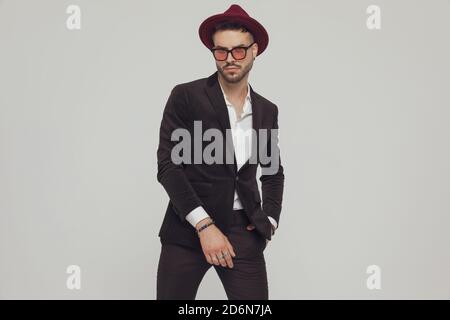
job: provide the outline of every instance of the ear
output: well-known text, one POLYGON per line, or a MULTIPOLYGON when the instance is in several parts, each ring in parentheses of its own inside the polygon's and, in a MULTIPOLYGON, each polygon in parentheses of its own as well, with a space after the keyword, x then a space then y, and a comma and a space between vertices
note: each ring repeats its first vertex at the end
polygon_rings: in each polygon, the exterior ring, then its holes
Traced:
POLYGON ((258 45, 256 42, 252 47, 252 51, 254 59, 256 58, 258 51, 258 45))

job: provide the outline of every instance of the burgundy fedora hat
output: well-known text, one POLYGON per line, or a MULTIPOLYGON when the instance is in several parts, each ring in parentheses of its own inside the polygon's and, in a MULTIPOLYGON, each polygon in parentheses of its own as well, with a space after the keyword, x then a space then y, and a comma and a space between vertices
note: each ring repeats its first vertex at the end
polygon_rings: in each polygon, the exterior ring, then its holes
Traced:
POLYGON ((214 45, 212 40, 212 36, 214 32, 214 28, 217 23, 230 21, 231 22, 238 22, 245 26, 253 36, 258 45, 258 55, 260 55, 267 47, 269 39, 268 34, 264 27, 256 20, 250 17, 239 5, 233 4, 223 13, 214 15, 203 21, 199 28, 199 35, 201 40, 206 47, 210 50, 214 45))

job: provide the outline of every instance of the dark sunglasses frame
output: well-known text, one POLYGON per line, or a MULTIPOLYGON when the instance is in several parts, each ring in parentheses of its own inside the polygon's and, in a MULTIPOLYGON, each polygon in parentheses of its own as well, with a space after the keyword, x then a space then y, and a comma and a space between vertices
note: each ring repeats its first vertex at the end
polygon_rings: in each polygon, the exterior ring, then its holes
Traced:
POLYGON ((246 58, 247 52, 250 47, 257 42, 255 41, 248 46, 241 46, 235 47, 231 49, 221 48, 214 48, 210 49, 216 61, 226 61, 228 58, 229 53, 231 53, 234 59, 237 60, 242 60, 246 58), (244 57, 239 59, 235 57, 235 53, 232 51, 236 49, 245 49, 244 57), (215 56, 215 51, 218 51, 216 50, 226 51, 227 53, 225 57, 225 59, 217 59, 216 54, 215 56))

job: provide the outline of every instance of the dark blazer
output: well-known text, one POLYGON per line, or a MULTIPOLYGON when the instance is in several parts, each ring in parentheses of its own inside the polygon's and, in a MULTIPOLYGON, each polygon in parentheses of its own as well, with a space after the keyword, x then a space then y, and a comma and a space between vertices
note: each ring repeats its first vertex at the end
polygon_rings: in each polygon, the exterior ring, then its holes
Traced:
MULTIPOLYGON (((262 187, 262 206, 256 178, 257 166, 265 167, 269 164, 262 164, 257 155, 257 163, 247 161, 238 172, 235 157, 233 163, 225 164, 226 143, 223 143, 224 158, 222 164, 207 164, 202 160, 202 164, 193 164, 193 146, 191 154, 192 158, 190 163, 175 164, 171 159, 172 148, 181 141, 171 141, 172 131, 178 128, 186 128, 193 138, 194 121, 202 120, 202 134, 206 129, 213 128, 221 130, 224 138, 230 124, 227 107, 218 80, 218 71, 209 77, 178 85, 173 88, 165 107, 160 128, 160 138, 157 154, 157 162, 158 168, 157 179, 162 185, 170 198, 159 234, 162 243, 176 243, 198 248, 201 245, 195 229, 184 217, 198 206, 202 206, 215 221, 218 228, 226 234, 231 222, 235 187, 247 215, 260 234, 265 238, 270 240, 272 235, 271 224, 268 216, 273 217, 279 224, 282 202, 284 180, 283 167, 279 158, 278 172, 260 176, 262 187)), ((258 129, 278 129, 278 110, 277 106, 255 92, 250 86, 252 106, 253 127, 258 133, 258 129)), ((268 141, 262 145, 258 136, 255 147, 264 149, 269 156, 271 151, 270 134, 268 141)), ((201 141, 202 151, 212 141, 201 141)), ((229 148, 233 149, 232 140, 229 138, 229 148)), ((276 146, 278 152, 278 142, 276 146)))

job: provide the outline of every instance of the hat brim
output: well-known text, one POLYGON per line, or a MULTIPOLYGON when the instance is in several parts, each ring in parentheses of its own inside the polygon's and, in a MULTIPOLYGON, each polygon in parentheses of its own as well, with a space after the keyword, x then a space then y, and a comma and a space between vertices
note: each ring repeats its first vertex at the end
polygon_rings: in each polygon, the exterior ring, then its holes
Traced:
POLYGON ((217 23, 222 22, 231 21, 240 23, 247 28, 250 33, 252 33, 254 40, 258 45, 258 51, 257 56, 264 52, 268 45, 269 39, 268 34, 264 27, 256 20, 250 17, 244 17, 236 15, 230 15, 218 14, 208 18, 204 21, 202 23, 199 28, 199 35, 202 42, 209 50, 215 45, 212 41, 212 36, 214 32, 214 27, 217 23))

